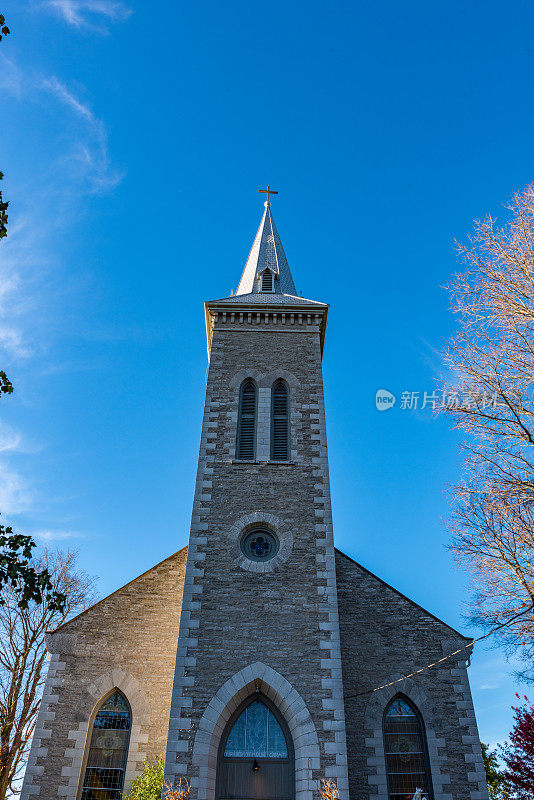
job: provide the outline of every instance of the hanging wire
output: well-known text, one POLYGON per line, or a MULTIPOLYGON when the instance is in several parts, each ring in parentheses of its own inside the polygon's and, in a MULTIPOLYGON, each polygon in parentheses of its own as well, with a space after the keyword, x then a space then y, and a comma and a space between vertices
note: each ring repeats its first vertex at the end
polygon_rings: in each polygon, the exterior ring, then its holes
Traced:
POLYGON ((487 633, 471 641, 470 643, 415 671, 395 680, 377 687, 353 694, 344 695, 344 699, 353 699, 370 694, 393 685, 412 677, 440 664, 458 654, 472 647, 477 643, 487 638, 503 628, 508 626, 521 616, 534 609, 534 602, 531 606, 515 615, 507 621, 497 626, 487 633))

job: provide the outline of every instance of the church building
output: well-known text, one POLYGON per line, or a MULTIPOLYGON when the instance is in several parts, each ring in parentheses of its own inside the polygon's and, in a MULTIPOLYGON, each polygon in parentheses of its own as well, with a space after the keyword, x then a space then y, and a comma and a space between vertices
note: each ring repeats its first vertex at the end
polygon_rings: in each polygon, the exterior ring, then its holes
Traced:
POLYGON ((269 189, 263 215, 235 295, 204 303, 209 363, 189 544, 47 636, 50 663, 20 800, 122 800, 147 758, 165 757, 165 781, 172 784, 185 777, 191 786, 191 800, 318 800, 321 779, 334 779, 341 800, 411 800, 418 789, 429 800, 487 800, 488 795, 467 671, 471 641, 334 547, 322 375, 322 359, 329 305, 298 295, 272 215, 269 189), (405 677, 451 654, 437 665, 405 677))

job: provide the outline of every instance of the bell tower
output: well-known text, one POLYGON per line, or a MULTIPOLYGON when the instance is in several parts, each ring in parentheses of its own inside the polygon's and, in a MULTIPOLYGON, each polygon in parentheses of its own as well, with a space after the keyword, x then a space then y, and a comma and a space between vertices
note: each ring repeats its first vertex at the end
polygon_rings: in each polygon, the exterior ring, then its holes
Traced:
POLYGON ((347 758, 337 594, 321 362, 328 311, 327 304, 298 297, 272 213, 269 187, 264 212, 235 295, 205 303, 209 364, 170 716, 164 780, 171 783, 183 776, 190 781, 193 799, 222 800, 229 797, 246 800, 312 800, 321 778, 335 778, 342 800, 348 800, 347 758))

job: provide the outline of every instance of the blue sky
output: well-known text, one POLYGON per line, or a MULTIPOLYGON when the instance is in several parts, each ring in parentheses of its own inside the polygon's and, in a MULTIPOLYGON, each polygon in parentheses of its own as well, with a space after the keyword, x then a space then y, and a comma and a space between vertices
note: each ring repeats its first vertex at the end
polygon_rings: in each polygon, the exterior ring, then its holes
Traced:
MULTIPOLYGON (((99 577, 99 593, 108 593, 187 543, 207 365, 202 302, 235 289, 263 208, 257 189, 268 182, 281 192, 272 207, 298 290, 331 304, 324 364, 336 545, 450 624, 476 635, 465 623, 467 576, 456 570, 446 549, 447 487, 459 477, 459 438, 447 419, 398 407, 380 414, 373 404, 376 390, 431 392, 442 369, 441 352, 455 325, 444 286, 456 267, 453 239, 466 237, 474 217, 490 212, 502 218, 505 198, 532 180, 534 123, 533 44, 534 7, 528 2, 302 3, 141 3, 118 0, 4 0, 3 10, 13 34, 0 44, 0 147, 5 196, 10 199, 10 234, 0 245, 0 357, 17 390, 0 404, 0 508, 5 519, 46 542, 79 548, 81 565, 99 577)), ((501 741, 509 730, 515 686, 500 652, 479 648, 470 672, 482 738, 501 741)))

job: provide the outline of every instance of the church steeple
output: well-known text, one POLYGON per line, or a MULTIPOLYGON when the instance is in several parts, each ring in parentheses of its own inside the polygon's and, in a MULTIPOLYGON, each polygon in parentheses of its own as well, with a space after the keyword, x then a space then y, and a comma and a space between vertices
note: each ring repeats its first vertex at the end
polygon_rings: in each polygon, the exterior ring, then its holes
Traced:
MULTIPOLYGON (((238 286, 235 294, 205 303, 208 356, 210 356, 214 325, 218 315, 226 322, 242 324, 245 318, 250 322, 253 313, 258 324, 263 319, 264 324, 285 325, 301 324, 304 319, 311 321, 312 317, 319 326, 321 351, 324 343, 328 310, 328 304, 298 296, 281 241, 272 216, 270 202, 267 198, 263 215, 238 286)), ((268 190, 259 190, 269 195, 275 193, 268 186, 268 190)))
MULTIPOLYGON (((273 219, 269 199, 265 203, 265 209, 235 295, 254 294, 264 292, 270 292, 296 296, 296 290, 280 238, 273 219)), ((268 193, 273 193, 270 189, 268 193)))

